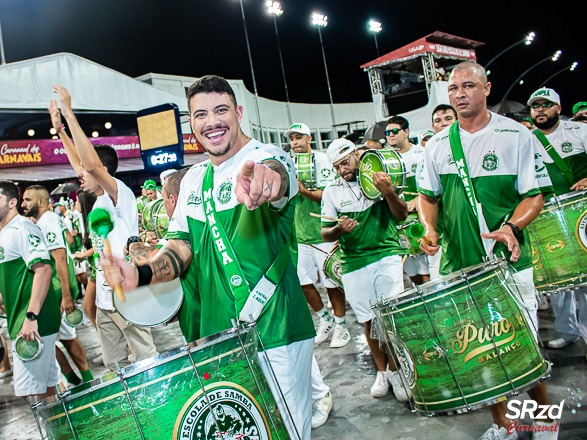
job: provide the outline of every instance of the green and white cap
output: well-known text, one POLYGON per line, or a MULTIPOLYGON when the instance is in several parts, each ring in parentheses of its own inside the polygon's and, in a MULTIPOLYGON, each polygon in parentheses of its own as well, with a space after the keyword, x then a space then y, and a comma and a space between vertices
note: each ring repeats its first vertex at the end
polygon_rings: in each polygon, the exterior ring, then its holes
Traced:
POLYGON ((285 133, 284 131, 284 136, 289 139, 289 135, 292 133, 298 133, 306 135, 311 136, 311 131, 308 125, 307 125, 303 123, 293 123, 285 133))
POLYGON ((356 145, 348 139, 343 138, 339 138, 334 140, 327 149, 326 153, 328 158, 333 165, 337 162, 356 150, 356 145))
POLYGON ((540 99, 544 99, 554 103, 558 105, 561 103, 559 94, 552 89, 543 87, 535 91, 531 96, 527 103, 528 106, 532 105, 536 101, 540 99))

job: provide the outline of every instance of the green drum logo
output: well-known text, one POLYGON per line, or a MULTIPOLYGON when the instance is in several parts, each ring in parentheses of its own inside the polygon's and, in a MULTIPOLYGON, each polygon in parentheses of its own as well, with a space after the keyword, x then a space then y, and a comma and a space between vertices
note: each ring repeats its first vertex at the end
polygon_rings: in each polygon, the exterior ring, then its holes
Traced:
POLYGON ((587 251, 587 211, 584 211, 579 218, 577 222, 576 235, 579 243, 584 251, 587 251))
POLYGON ((232 382, 219 382, 206 388, 206 392, 200 391, 187 402, 177 418, 174 435, 174 439, 208 439, 212 440, 231 439, 269 440, 271 437, 268 422, 261 411, 258 403, 246 389, 232 382))
POLYGON ((388 331, 387 333, 392 343, 395 353, 400 364, 403 375, 410 389, 415 389, 417 378, 417 373, 414 365, 415 365, 413 358, 407 347, 401 339, 397 338, 393 332, 388 331))

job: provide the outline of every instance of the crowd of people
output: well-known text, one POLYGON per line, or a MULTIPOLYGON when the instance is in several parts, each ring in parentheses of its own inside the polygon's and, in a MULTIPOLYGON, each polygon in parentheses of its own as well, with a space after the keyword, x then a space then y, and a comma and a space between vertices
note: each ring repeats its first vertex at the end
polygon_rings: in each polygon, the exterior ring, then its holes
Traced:
MULTIPOLYGON (((412 394, 394 351, 387 348, 375 326, 374 303, 399 296, 410 285, 421 285, 455 271, 483 263, 490 255, 504 255, 517 271, 526 317, 536 331, 538 303, 534 289, 531 246, 526 227, 539 215, 547 199, 587 188, 587 124, 587 102, 576 103, 571 121, 561 120, 561 99, 553 89, 541 88, 529 97, 530 118, 519 122, 487 110, 487 99, 492 89, 482 65, 465 61, 450 71, 448 90, 450 103, 437 106, 431 114, 431 129, 423 134, 419 146, 413 143, 408 119, 398 115, 388 118, 384 139, 369 139, 359 146, 345 138, 333 140, 324 153, 313 148, 310 126, 302 122, 293 123, 285 134, 291 147, 289 152, 248 137, 240 127, 243 110, 227 80, 213 75, 202 77, 190 87, 187 94, 191 129, 209 155, 209 160, 180 171, 168 170, 160 175, 160 187, 155 180, 144 181, 139 197, 116 176, 118 161, 116 151, 108 145, 92 145, 77 122, 67 88, 54 86, 56 98, 49 106, 50 118, 81 184, 74 200, 52 200, 47 189, 39 185, 27 187, 22 195, 15 183, 0 180, 0 286, 10 339, 43 340, 44 352, 31 363, 5 355, 0 368, 0 378, 13 374, 15 395, 41 399, 62 389, 94 379, 82 344, 64 318, 78 306, 83 293, 83 310, 96 329, 101 347, 101 361, 111 371, 158 354, 149 328, 128 322, 114 307, 113 299, 120 286, 124 291, 181 278, 184 300, 176 318, 187 341, 191 341, 227 330, 234 320, 255 321, 270 364, 261 362, 282 414, 291 413, 288 431, 309 440, 311 429, 325 424, 333 407, 335 394, 324 381, 313 352, 315 345, 327 343, 335 351, 352 341, 346 322, 348 305, 362 326, 377 371, 369 394, 376 399, 387 395, 391 389, 397 401, 408 402, 412 394), (369 176, 380 197, 367 197, 358 180, 363 153, 387 149, 397 151, 405 169, 405 184, 398 188, 387 171, 374 172, 369 176), (163 237, 147 221, 145 207, 158 199, 164 205, 168 226, 163 237), (106 239, 88 225, 88 214, 97 207, 107 211, 114 224, 106 239), (408 222, 422 224, 417 251, 408 252, 398 233, 408 222), (59 340, 74 363, 73 367, 55 344, 59 340), (340 263, 334 270, 327 262, 336 257, 340 263), (311 177, 300 178, 303 166, 311 177)), ((583 337, 587 342, 587 290, 581 287, 550 296, 560 337, 548 343, 551 348, 561 348, 583 337)), ((493 420, 483 439, 515 439, 518 435, 510 430, 504 401, 488 406, 493 420)), ((530 397, 540 404, 549 403, 545 381, 529 390, 530 397)), ((554 430, 534 433, 534 438, 557 438, 554 430)), ((556 420, 535 423, 550 427, 556 420)))

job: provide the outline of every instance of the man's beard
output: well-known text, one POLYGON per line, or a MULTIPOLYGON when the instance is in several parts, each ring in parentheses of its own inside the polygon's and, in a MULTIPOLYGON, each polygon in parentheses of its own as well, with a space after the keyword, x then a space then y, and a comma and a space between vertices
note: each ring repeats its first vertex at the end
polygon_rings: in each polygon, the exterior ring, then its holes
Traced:
POLYGON ((208 153, 213 156, 219 157, 224 155, 230 150, 232 146, 230 140, 227 145, 224 149, 218 151, 214 151, 208 150, 208 153))
POLYGON ((38 205, 33 207, 32 207, 26 212, 23 214, 27 217, 32 217, 36 218, 37 215, 39 211, 38 205))
POLYGON ((560 117, 557 113, 555 116, 551 118, 551 117, 545 115, 547 119, 543 122, 539 123, 534 119, 533 120, 534 124, 537 128, 546 130, 551 128, 555 126, 559 121, 560 117))

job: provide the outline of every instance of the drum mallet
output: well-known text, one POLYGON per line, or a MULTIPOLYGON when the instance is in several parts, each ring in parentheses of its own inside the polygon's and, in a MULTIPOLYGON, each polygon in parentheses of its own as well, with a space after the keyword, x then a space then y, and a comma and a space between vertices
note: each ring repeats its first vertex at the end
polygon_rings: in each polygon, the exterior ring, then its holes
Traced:
MULTIPOLYGON (((104 244, 104 254, 107 258, 112 256, 111 249, 107 236, 112 231, 114 226, 108 211, 102 208, 95 208, 89 213, 87 218, 90 230, 103 238, 104 244)), ((113 287, 120 301, 125 301, 124 293, 120 283, 116 283, 113 287)))

